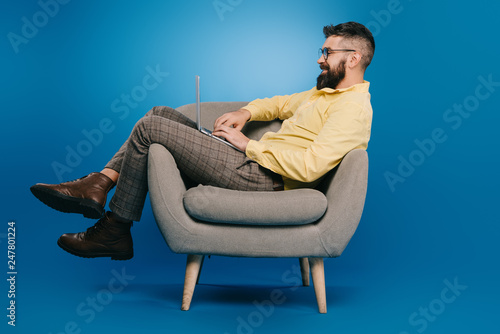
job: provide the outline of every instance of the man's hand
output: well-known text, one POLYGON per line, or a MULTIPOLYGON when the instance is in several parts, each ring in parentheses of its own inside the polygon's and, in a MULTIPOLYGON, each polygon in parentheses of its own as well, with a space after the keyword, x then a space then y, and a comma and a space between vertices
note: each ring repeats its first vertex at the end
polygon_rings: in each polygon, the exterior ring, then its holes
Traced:
POLYGON ((248 143, 250 139, 244 135, 241 131, 246 122, 250 119, 251 115, 249 111, 245 109, 240 109, 240 110, 224 114, 215 121, 213 135, 224 138, 239 149, 245 152, 248 143))
POLYGON ((222 137, 245 153, 248 142, 251 140, 243 134, 240 130, 221 124, 211 133, 215 136, 222 137))
POLYGON ((226 113, 220 117, 215 121, 214 127, 215 131, 220 125, 224 125, 228 127, 232 127, 237 130, 241 131, 246 122, 251 118, 251 114, 248 110, 244 109, 240 109, 233 112, 226 113))

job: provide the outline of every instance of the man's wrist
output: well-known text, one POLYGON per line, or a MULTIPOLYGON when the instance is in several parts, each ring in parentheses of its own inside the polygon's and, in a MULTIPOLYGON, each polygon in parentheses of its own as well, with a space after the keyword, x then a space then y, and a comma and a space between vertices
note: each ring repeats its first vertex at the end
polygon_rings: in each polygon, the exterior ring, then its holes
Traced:
POLYGON ((252 115, 250 111, 246 109, 242 108, 239 111, 245 115, 245 121, 248 122, 251 118, 252 115))

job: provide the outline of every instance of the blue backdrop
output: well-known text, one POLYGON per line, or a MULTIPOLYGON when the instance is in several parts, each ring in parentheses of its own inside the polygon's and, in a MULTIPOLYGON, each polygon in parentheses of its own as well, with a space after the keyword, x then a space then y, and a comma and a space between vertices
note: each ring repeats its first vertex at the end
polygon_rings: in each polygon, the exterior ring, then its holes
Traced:
POLYGON ((497 211, 499 180, 495 171, 500 156, 493 135, 498 131, 500 92, 500 50, 497 25, 500 3, 491 1, 367 0, 338 1, 268 0, 105 1, 32 0, 2 3, 0 13, 1 41, 1 180, 0 245, 4 270, 1 288, 2 333, 164 333, 480 333, 499 332, 497 321, 500 273, 498 257, 499 221, 497 211), (135 258, 126 262, 76 258, 59 249, 55 242, 62 233, 84 231, 93 221, 49 210, 32 196, 28 187, 37 182, 56 183, 77 178, 100 169, 125 139, 136 121, 154 105, 178 106, 194 102, 194 75, 203 77, 203 101, 242 101, 311 89, 319 72, 316 50, 323 44, 322 26, 353 20, 366 24, 376 36, 377 50, 365 78, 370 81, 374 114, 372 136, 368 150, 370 158, 369 187, 365 210, 358 230, 341 258, 325 261, 328 314, 318 315, 313 288, 297 288, 296 259, 247 259, 214 257, 207 261, 189 313, 180 311, 185 256, 171 253, 156 227, 148 201, 142 220, 134 225, 135 258), (15 221, 15 285, 8 281, 8 226, 15 221), (261 307, 275 288, 283 292, 284 302, 266 310, 261 307), (15 327, 8 324, 11 300, 15 301, 15 327))

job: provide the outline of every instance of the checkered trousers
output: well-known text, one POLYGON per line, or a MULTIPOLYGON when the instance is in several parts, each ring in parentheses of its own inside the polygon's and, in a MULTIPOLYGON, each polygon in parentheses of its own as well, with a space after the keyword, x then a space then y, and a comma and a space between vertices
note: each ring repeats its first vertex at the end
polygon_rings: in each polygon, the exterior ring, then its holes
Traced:
POLYGON ((136 124, 127 140, 106 166, 120 173, 115 193, 110 202, 109 206, 114 213, 121 217, 139 222, 148 190, 147 170, 149 146, 154 143, 160 144, 167 148, 174 158, 180 171, 190 179, 197 183, 231 189, 253 191, 273 191, 273 179, 272 172, 262 167, 242 153, 198 131, 194 122, 179 112, 169 107, 155 107, 136 123, 136 124))

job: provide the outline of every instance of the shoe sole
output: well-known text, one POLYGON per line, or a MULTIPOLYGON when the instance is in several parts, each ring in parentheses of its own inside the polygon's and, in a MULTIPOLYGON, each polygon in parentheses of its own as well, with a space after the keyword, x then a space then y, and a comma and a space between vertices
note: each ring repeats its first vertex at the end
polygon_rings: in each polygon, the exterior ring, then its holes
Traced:
POLYGON ((85 218, 98 219, 102 217, 104 213, 104 208, 94 200, 78 198, 62 194, 54 190, 46 188, 42 186, 34 185, 30 189, 34 196, 43 203, 55 210, 66 213, 77 213, 82 214, 85 218))
POLYGON ((60 248, 69 253, 76 256, 84 258, 108 257, 111 257, 111 260, 128 260, 132 258, 134 254, 132 253, 134 252, 128 253, 94 253, 90 254, 86 253, 81 253, 77 251, 75 251, 67 247, 62 243, 58 239, 57 243, 60 248))

